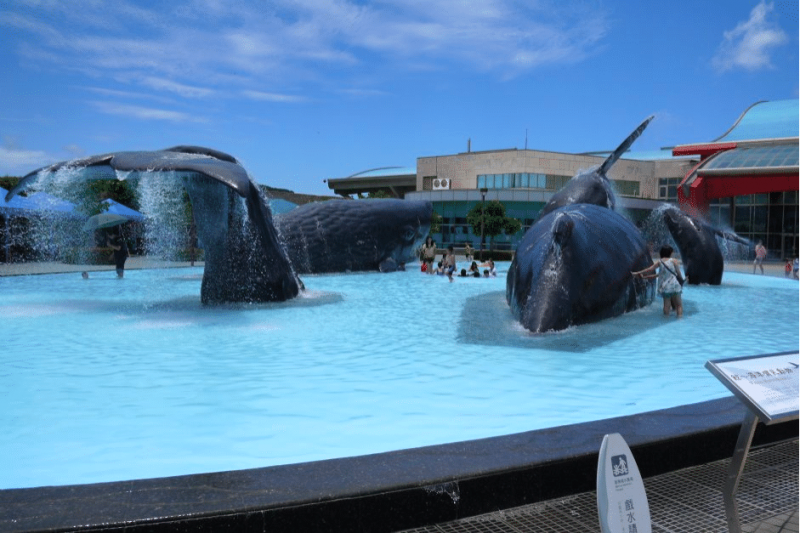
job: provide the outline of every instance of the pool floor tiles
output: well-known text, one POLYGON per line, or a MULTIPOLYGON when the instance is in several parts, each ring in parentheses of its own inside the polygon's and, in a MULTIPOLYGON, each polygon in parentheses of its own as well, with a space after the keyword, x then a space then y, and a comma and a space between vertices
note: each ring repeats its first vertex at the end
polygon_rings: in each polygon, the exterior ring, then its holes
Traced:
MULTIPOLYGON (((727 527, 722 488, 729 469, 730 458, 651 477, 644 480, 651 516, 652 532, 657 533, 727 533, 727 527)), ((798 440, 778 444, 750 450, 736 496, 743 533, 798 533, 798 440)), ((595 490, 584 493, 448 522, 404 530, 398 533, 585 533, 600 532, 595 490)))

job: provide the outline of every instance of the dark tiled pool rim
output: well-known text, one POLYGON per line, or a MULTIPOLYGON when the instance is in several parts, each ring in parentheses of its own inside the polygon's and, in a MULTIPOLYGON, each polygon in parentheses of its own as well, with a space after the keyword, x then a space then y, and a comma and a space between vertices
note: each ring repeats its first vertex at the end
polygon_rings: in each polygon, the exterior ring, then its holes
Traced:
MULTIPOLYGON (((390 532, 468 517, 592 490, 595 484, 597 455, 604 434, 616 432, 622 434, 634 453, 642 475, 647 477, 731 457, 745 410, 733 396, 721 399, 629 416, 484 439, 349 458, 247 470, 86 485, 0 490, 0 531, 263 531, 390 532)), ((758 425, 754 446, 798 437, 798 420, 771 426, 758 425)))

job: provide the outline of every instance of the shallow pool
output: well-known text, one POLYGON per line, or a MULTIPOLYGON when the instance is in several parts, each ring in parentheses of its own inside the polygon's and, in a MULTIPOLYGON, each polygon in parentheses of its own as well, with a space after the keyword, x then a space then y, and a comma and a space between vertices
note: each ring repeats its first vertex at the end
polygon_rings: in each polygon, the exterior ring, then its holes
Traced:
POLYGON ((721 397, 729 393, 702 365, 709 359, 798 349, 798 282, 727 272, 721 287, 687 287, 684 296, 685 318, 662 318, 660 302, 621 317, 552 334, 533 336, 514 321, 504 301, 506 263, 497 279, 447 279, 418 273, 303 276, 308 294, 289 303, 203 307, 199 302, 201 268, 129 271, 121 281, 110 272, 94 272, 88 281, 75 274, 0 278, 0 319, 3 341, 0 363, 1 488, 87 483, 250 468, 364 454, 499 435, 642 412, 721 397))

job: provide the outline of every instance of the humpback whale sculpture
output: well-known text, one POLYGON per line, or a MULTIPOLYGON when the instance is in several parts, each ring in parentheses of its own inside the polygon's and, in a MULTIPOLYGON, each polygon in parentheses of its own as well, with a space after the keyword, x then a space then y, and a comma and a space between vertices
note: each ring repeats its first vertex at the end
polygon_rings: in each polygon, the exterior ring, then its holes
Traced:
POLYGON ((700 284, 720 285, 724 269, 724 263, 723 256, 716 239, 716 235, 742 242, 741 238, 714 229, 704 222, 687 214, 673 205, 663 210, 664 221, 678 247, 688 283, 693 285, 700 284))
POLYGON ((607 176, 609 170, 643 132, 654 117, 650 116, 637 127, 597 169, 581 173, 570 179, 563 188, 553 195, 539 214, 540 218, 545 216, 553 210, 566 205, 582 203, 598 205, 614 210, 616 201, 611 183, 607 176))
POLYGON ((232 156, 212 149, 190 146, 179 146, 160 151, 117 152, 58 163, 29 173, 6 196, 7 200, 33 184, 43 175, 65 171, 71 178, 90 179, 118 179, 118 172, 127 173, 127 177, 135 177, 143 173, 165 172, 173 173, 180 178, 190 198, 200 238, 205 245, 205 263, 200 300, 205 304, 228 302, 262 302, 283 301, 295 297, 302 286, 279 243, 270 212, 258 187, 250 178, 245 170, 232 156))
POLYGON ((642 133, 654 116, 650 116, 637 127, 598 168, 575 176, 545 205, 538 220, 528 231, 519 244, 507 276, 506 299, 514 315, 528 329, 535 332, 564 329, 569 326, 590 322, 617 315, 650 304, 653 298, 653 282, 633 279, 629 272, 645 268, 652 264, 646 245, 637 228, 625 218, 615 212, 615 194, 606 174, 642 133))
POLYGON ((519 244, 507 276, 506 299, 515 317, 529 330, 536 333, 561 329, 618 315, 651 304, 654 294, 653 281, 633 278, 630 273, 650 266, 652 262, 646 245, 637 228, 625 218, 610 209, 591 204, 573 204, 556 209, 541 219, 529 229, 519 244))
POLYGON ((400 264, 412 259, 429 230, 432 216, 432 204, 427 201, 413 201, 390 199, 372 199, 368 200, 334 200, 305 204, 274 218, 292 264, 299 273, 316 273, 379 270, 385 272, 395 270, 400 264))

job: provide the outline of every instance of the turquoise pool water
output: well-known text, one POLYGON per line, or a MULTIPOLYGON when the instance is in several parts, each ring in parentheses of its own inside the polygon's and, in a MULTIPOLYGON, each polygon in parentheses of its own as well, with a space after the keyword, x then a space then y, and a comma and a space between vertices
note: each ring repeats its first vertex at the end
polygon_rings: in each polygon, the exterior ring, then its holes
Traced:
POLYGON ((499 435, 642 412, 721 397, 729 393, 702 365, 709 359, 798 349, 798 283, 793 280, 727 273, 721 287, 688 287, 684 294, 685 318, 662 319, 660 302, 621 317, 552 334, 533 336, 513 321, 504 299, 506 263, 497 279, 458 279, 453 282, 415 272, 304 276, 308 294, 289 303, 203 307, 199 302, 201 269, 129 270, 121 281, 110 272, 94 273, 88 281, 74 274, 0 278, 0 314, 3 343, 0 359, 1 488, 88 483, 250 468, 364 454, 499 435))

